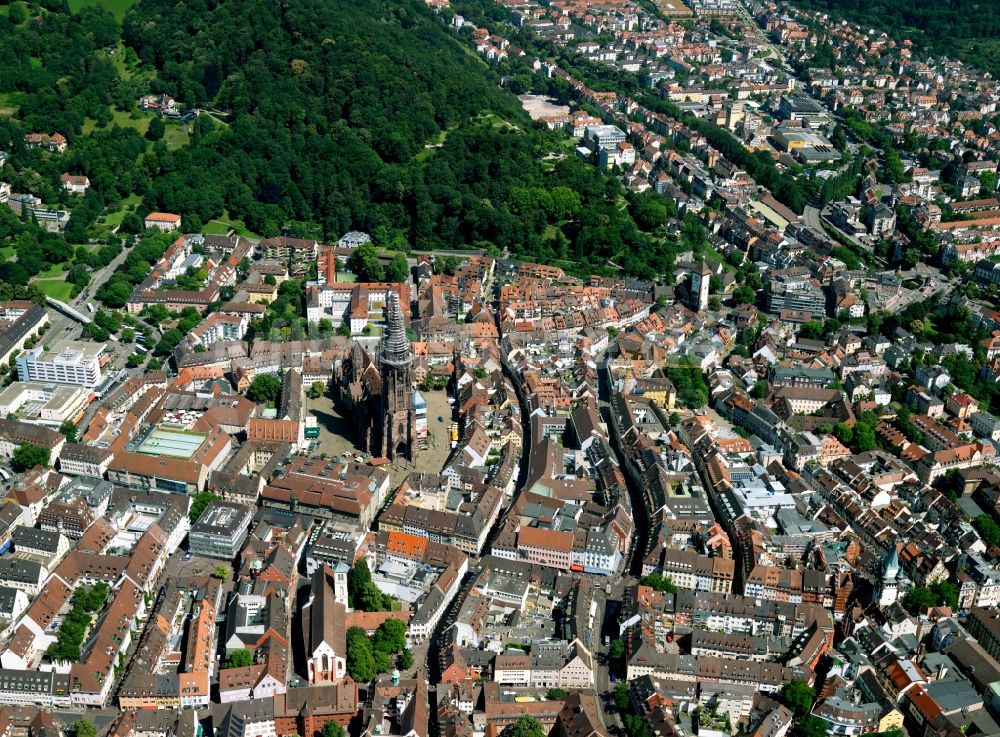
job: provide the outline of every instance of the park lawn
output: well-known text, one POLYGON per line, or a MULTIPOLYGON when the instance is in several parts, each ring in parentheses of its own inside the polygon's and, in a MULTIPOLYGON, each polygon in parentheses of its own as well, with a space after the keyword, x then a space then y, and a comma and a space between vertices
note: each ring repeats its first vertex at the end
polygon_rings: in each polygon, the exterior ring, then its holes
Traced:
POLYGON ((69 7, 71 11, 75 13, 85 7, 100 6, 105 8, 111 12, 120 23, 128 10, 138 2, 138 0, 69 0, 69 7))
MULTIPOLYGON (((116 125, 123 128, 132 128, 138 131, 141 135, 145 135, 152 118, 150 115, 143 115, 136 119, 131 118, 131 113, 115 110, 113 113, 113 121, 106 126, 107 129, 116 125)), ((84 122, 82 130, 84 135, 88 135, 98 129, 96 121, 88 118, 84 122)))
POLYGON ((142 199, 138 194, 132 193, 122 200, 121 205, 123 209, 133 209, 141 203, 142 199))
POLYGON ((39 279, 33 282, 44 294, 58 300, 66 302, 71 299, 72 291, 74 286, 61 279, 39 279))

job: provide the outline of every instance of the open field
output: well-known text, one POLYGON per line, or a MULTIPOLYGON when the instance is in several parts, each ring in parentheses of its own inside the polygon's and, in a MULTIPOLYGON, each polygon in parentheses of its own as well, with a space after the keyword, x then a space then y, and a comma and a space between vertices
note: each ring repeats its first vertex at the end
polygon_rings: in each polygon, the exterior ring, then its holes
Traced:
POLYGON ((71 297, 73 286, 61 279, 39 279, 33 282, 46 295, 62 301, 68 301, 71 297))

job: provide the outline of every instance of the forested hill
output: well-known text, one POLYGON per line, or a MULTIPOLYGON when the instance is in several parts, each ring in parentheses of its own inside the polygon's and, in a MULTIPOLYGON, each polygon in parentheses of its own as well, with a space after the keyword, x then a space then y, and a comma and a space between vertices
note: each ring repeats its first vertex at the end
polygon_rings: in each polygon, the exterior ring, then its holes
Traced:
POLYGON ((575 158, 568 138, 532 124, 514 95, 499 88, 497 74, 475 55, 464 38, 454 32, 420 0, 194 0, 142 0, 124 19, 124 40, 137 54, 143 67, 155 70, 154 90, 170 93, 186 106, 222 112, 198 117, 190 147, 156 156, 143 207, 195 215, 204 222, 224 211, 264 236, 287 226, 331 239, 352 228, 369 231, 379 244, 431 248, 491 245, 523 257, 559 263, 574 271, 606 270, 613 259, 636 275, 651 276, 669 267, 664 242, 652 243, 630 217, 621 185, 609 175, 575 158))
POLYGON ((1000 74, 1000 2, 996 0, 952 0, 905 2, 898 0, 796 0, 806 7, 821 10, 857 23, 866 28, 880 29, 899 39, 909 38, 921 48, 933 54, 959 58, 995 75, 1000 74))
POLYGON ((467 52, 419 0, 192 0, 144 0, 125 18, 124 37, 143 61, 156 66, 160 85, 188 107, 216 107, 266 120, 274 130, 290 129, 294 138, 340 136, 339 122, 367 131, 366 140, 385 161, 406 162, 442 130, 483 112, 496 111, 505 117, 522 115, 514 99, 498 90, 496 75, 467 52))
MULTIPOLYGON (((17 237, 16 264, 0 265, 0 280, 22 285, 55 267, 77 265, 78 291, 87 284, 87 266, 101 266, 88 247, 142 229, 142 216, 155 209, 179 213, 188 231, 232 226, 266 237, 281 233, 332 240, 353 229, 370 232, 380 247, 429 249, 477 246, 509 251, 515 257, 554 263, 581 275, 625 269, 627 274, 648 279, 670 273, 679 244, 660 228, 669 202, 656 196, 631 197, 613 175, 577 158, 570 138, 531 121, 512 92, 500 89, 498 73, 474 54, 466 33, 455 32, 421 0, 140 0, 120 21, 102 6, 73 11, 67 0, 42 0, 42 5, 0 4, 0 148, 12 154, 0 175, 15 189, 72 211, 65 235, 41 234, 0 207, 0 249, 17 237), (138 106, 141 95, 172 95, 183 111, 200 110, 198 116, 165 118, 138 106), (25 134, 61 132, 70 142, 63 155, 23 145, 25 134), (88 176, 92 185, 84 197, 72 197, 59 186, 63 173, 88 176), (74 246, 87 244, 73 259, 74 246)), ((548 93, 552 80, 531 73, 529 61, 521 59, 520 88, 548 93)))
POLYGON ((230 115, 215 116, 232 124, 215 130, 208 146, 195 141, 152 186, 151 198, 158 207, 181 212, 198 211, 203 218, 217 214, 222 199, 232 215, 258 231, 272 231, 288 220, 317 221, 329 236, 353 226, 367 228, 408 222, 405 213, 389 212, 402 204, 400 194, 413 190, 415 173, 407 166, 426 144, 438 141, 441 132, 488 111, 519 123, 525 120, 515 98, 500 91, 494 73, 470 54, 418 0, 268 0, 210 1, 144 0, 126 16, 124 41, 136 50, 142 63, 156 67, 155 88, 172 94, 186 106, 221 110, 230 115))

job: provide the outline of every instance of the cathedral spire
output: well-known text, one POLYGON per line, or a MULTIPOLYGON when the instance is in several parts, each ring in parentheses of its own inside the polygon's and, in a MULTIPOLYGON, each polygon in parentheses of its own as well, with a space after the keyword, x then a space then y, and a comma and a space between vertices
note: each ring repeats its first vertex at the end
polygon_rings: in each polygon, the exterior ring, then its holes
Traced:
POLYGON ((413 356, 409 339, 406 334, 404 318, 398 295, 395 290, 389 288, 386 294, 386 330, 382 340, 380 351, 381 363, 393 366, 402 366, 412 364, 413 356))

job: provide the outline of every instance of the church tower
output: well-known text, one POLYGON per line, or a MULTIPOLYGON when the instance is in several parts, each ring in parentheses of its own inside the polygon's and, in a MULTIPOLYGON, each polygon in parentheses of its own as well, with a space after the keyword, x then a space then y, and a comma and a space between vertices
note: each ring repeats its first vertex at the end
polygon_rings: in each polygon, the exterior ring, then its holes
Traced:
POLYGON ((386 296, 386 329, 379 349, 379 371, 381 379, 381 418, 382 426, 380 455, 391 460, 401 457, 413 462, 416 452, 416 413, 413 403, 413 353, 406 333, 404 319, 398 295, 394 290, 388 289, 386 296))
POLYGON ((875 596, 878 606, 883 607, 891 606, 898 600, 900 568, 897 545, 893 544, 882 559, 882 575, 876 589, 875 596))
POLYGON ((334 598, 336 602, 342 604, 346 607, 348 604, 348 582, 349 568, 344 561, 338 561, 334 567, 333 571, 334 575, 334 598))
POLYGON ((693 267, 690 278, 689 297, 689 307, 698 312, 704 311, 708 306, 710 290, 710 282, 713 271, 703 259, 693 267))

